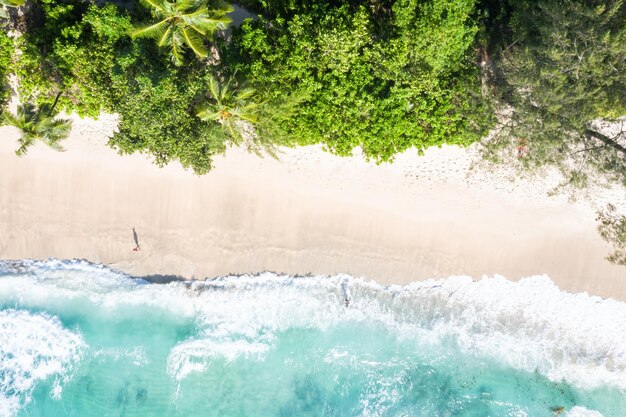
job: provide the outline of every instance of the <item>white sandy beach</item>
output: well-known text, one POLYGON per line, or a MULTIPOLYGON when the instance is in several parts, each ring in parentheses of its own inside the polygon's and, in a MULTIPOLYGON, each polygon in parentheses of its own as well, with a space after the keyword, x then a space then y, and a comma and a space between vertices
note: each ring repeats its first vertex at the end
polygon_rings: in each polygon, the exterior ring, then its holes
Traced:
POLYGON ((282 150, 281 160, 261 159, 236 148, 217 160, 215 170, 200 178, 176 165, 158 169, 143 155, 120 156, 104 145, 116 122, 110 115, 99 122, 77 119, 65 153, 58 153, 38 143, 23 159, 15 156, 17 129, 0 127, 0 259, 81 258, 106 264, 137 276, 158 274, 200 278, 229 274, 271 271, 295 274, 327 274, 346 273, 388 284, 458 275, 481 276, 497 274, 513 279, 547 273, 562 289, 626 300, 626 267, 613 266, 604 259, 610 249, 597 234, 594 207, 610 200, 621 204, 624 196, 610 191, 594 195, 590 202, 569 203, 564 196, 548 197, 550 176, 532 181, 515 180, 513 171, 503 168, 493 173, 470 167, 476 151, 450 147, 429 150, 422 158, 414 151, 400 155, 394 164, 374 165, 358 157, 338 158, 315 147, 282 150), (136 229, 142 250, 134 251, 132 227, 136 229))

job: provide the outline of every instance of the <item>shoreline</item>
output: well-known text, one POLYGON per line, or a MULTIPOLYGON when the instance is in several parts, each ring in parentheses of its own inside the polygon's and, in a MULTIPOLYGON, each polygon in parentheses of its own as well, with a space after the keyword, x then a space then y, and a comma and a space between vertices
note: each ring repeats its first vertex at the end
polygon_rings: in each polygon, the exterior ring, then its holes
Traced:
MULTIPOLYGON (((7 126, 0 129, 0 259, 85 259, 136 276, 179 276, 192 279, 272 271, 294 275, 332 275, 343 273, 389 285, 460 275, 473 277, 500 275, 512 280, 545 273, 562 289, 626 301, 626 268, 605 261, 610 249, 596 231, 594 206, 585 201, 570 204, 564 196, 547 197, 546 193, 558 179, 514 180, 514 171, 501 167, 492 173, 473 166, 477 151, 452 147, 430 149, 420 158, 414 150, 398 156, 393 164, 374 165, 357 156, 343 159, 324 152, 317 146, 282 150, 278 161, 268 157, 261 159, 240 149, 230 149, 224 157, 216 158, 214 171, 200 178, 174 164, 158 169, 143 155, 120 156, 104 144, 115 126, 115 119, 108 115, 99 121, 75 118, 73 133, 64 144, 68 151, 60 154, 38 143, 23 159, 14 155, 18 131, 7 126), (134 251, 132 228, 136 228, 141 251, 134 251)), ((611 200, 616 193, 610 190, 593 200, 598 204, 611 200)))

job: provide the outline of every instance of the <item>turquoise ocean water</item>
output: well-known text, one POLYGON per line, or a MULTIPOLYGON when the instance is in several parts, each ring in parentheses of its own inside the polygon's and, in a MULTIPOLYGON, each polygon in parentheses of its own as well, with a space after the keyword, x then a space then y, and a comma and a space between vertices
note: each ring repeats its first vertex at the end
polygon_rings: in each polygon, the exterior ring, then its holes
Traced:
POLYGON ((256 276, 227 277, 205 282, 152 284, 85 261, 0 262, 0 416, 156 416, 160 417, 207 416, 325 416, 523 417, 556 415, 584 417, 626 417, 626 303, 560 292, 547 277, 531 277, 514 284, 500 277, 476 281, 463 277, 421 282, 405 287, 384 287, 347 276, 298 278, 267 273, 256 276))

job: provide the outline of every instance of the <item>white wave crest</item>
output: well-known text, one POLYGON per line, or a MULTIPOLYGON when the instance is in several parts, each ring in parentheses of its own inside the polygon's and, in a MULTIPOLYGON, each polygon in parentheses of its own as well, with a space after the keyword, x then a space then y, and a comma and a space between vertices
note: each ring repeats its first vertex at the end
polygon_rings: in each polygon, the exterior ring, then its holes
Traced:
POLYGON ((594 410, 590 410, 584 407, 576 406, 577 407, 573 407, 570 411, 566 413, 566 417, 605 417, 599 412, 594 410))
POLYGON ((19 409, 30 401, 32 392, 38 382, 54 377, 54 389, 51 395, 57 399, 61 396, 62 383, 66 381, 73 367, 79 360, 86 345, 81 335, 63 328, 62 324, 57 318, 42 314, 34 314, 19 310, 0 310, 0 417, 8 417, 17 413, 19 409))
POLYGON ((555 381, 566 381, 589 388, 609 383, 626 390, 626 304, 613 300, 563 292, 546 276, 535 276, 512 282, 501 277, 485 278, 475 282, 468 277, 453 277, 445 280, 414 283, 408 286, 385 289, 370 285, 360 285, 364 295, 375 291, 377 303, 393 308, 395 320, 415 324, 428 332, 427 338, 453 337, 461 347, 469 351, 495 358, 515 368, 530 371, 537 371, 555 381))
POLYGON ((386 287, 346 275, 294 277, 270 273, 224 277, 204 282, 175 282, 165 285, 147 285, 142 281, 81 261, 29 262, 8 267, 0 265, 0 279, 4 273, 22 277, 22 281, 11 280, 11 284, 0 282, 0 299, 20 300, 27 305, 44 306, 56 297, 59 303, 67 303, 68 298, 82 297, 107 314, 117 314, 131 306, 150 306, 161 309, 170 316, 191 318, 197 323, 201 335, 174 348, 167 363, 170 374, 179 377, 203 368, 205 362, 219 355, 230 360, 251 351, 257 354, 271 348, 274 334, 290 328, 327 328, 341 322, 368 321, 381 322, 400 337, 417 338, 423 343, 451 340, 468 353, 496 359, 517 369, 539 372, 554 381, 566 381, 588 389, 608 383, 626 391, 626 304, 613 300, 560 291, 547 276, 534 276, 513 283, 501 277, 485 278, 475 281, 468 277, 453 277, 443 280, 420 281, 406 286, 386 287), (346 297, 351 306, 345 307, 346 297))
POLYGON ((199 339, 201 340, 192 340, 184 342, 174 347, 169 354, 167 369, 168 375, 179 381, 194 372, 201 372, 205 370, 210 360, 222 358, 228 361, 233 361, 241 356, 249 357, 254 356, 260 359, 269 349, 269 345, 257 342, 249 342, 242 340, 229 341, 225 340, 199 339))
POLYGON ((294 327, 308 327, 325 328, 344 321, 380 321, 399 335, 439 343, 443 340, 453 340, 460 348, 472 354, 493 358, 514 368, 542 374, 554 381, 566 381, 587 389, 607 384, 626 390, 626 304, 613 300, 560 291, 547 276, 534 276, 513 283, 501 277, 485 278, 475 281, 468 277, 453 277, 443 280, 417 282, 411 285, 386 287, 346 276, 297 278, 265 273, 257 276, 226 277, 196 284, 198 314, 213 336, 238 337, 263 342, 275 332, 294 327), (346 292, 350 298, 350 308, 345 308, 346 292))

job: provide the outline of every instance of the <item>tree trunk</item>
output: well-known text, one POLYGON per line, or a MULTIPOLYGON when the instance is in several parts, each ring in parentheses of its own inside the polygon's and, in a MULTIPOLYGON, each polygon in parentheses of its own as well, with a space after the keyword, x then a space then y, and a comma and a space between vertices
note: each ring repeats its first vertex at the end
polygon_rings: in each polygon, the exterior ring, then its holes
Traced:
POLYGON ((626 147, 623 146, 607 136, 594 130, 587 128, 586 130, 586 134, 595 138, 601 141, 607 145, 613 148, 619 152, 626 157, 626 147))
POLYGON ((62 95, 63 91, 60 91, 57 95, 53 104, 50 111, 50 116, 52 116, 52 115, 60 97, 62 95))

